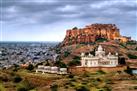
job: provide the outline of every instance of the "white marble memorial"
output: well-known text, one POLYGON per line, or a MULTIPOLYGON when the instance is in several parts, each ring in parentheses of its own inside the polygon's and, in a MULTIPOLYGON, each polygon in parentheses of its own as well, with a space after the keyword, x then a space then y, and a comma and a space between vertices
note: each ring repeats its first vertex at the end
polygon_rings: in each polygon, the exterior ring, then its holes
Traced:
POLYGON ((95 56, 94 56, 89 53, 89 55, 87 56, 83 53, 81 53, 81 67, 116 67, 118 64, 118 53, 117 53, 114 55, 113 56, 110 52, 108 55, 105 55, 105 51, 103 49, 101 45, 99 45, 97 51, 95 51, 95 56))

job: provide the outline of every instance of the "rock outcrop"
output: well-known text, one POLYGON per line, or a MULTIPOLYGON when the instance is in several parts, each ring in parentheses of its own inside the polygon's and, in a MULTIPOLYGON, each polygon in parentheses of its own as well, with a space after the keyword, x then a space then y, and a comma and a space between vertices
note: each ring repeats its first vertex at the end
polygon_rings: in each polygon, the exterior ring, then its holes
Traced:
POLYGON ((70 30, 68 30, 66 31, 66 35, 62 43, 61 42, 61 46, 76 44, 83 43, 89 43, 94 42, 98 39, 101 38, 109 40, 115 40, 115 39, 119 40, 123 42, 125 42, 129 39, 128 38, 121 36, 119 30, 115 24, 91 24, 93 25, 89 25, 84 28, 80 29, 76 28, 76 27, 70 30))

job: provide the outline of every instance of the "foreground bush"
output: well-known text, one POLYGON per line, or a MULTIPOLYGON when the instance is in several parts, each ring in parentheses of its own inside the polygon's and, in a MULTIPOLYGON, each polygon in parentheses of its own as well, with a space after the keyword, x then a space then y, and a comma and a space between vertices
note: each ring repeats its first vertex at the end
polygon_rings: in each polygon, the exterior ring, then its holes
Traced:
POLYGON ((34 68, 35 67, 31 64, 29 64, 29 67, 28 65, 27 70, 32 71, 34 68))
POLYGON ((81 86, 77 86, 76 89, 75 87, 76 91, 90 91, 89 88, 83 85, 79 85, 81 86))
POLYGON ((23 81, 17 85, 17 91, 28 91, 34 89, 34 85, 33 87, 31 83, 30 84, 28 80, 25 80, 23 81))
POLYGON ((14 78, 14 82, 17 83, 21 81, 23 79, 19 76, 15 76, 14 78))
POLYGON ((16 90, 18 91, 28 91, 25 87, 21 87, 16 90))
POLYGON ((58 85, 56 84, 52 84, 54 85, 51 85, 50 89, 51 87, 51 91, 58 91, 58 85))
POLYGON ((98 69, 97 74, 105 74, 107 73, 101 70, 99 70, 98 69))

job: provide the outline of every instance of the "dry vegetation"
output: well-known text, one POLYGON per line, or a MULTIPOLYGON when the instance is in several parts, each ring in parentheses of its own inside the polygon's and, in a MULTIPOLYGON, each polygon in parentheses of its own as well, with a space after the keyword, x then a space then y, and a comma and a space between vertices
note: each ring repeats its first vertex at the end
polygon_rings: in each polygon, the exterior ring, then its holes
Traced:
POLYGON ((24 69, 21 69, 16 72, 15 72, 11 70, 1 70, 0 73, 0 91, 131 91, 129 90, 133 91, 137 90, 137 75, 130 75, 124 72, 106 73, 98 71, 99 72, 91 73, 87 73, 80 75, 75 75, 71 74, 67 75, 47 74, 37 73, 28 71, 24 69), (22 79, 19 79, 20 78, 22 79))

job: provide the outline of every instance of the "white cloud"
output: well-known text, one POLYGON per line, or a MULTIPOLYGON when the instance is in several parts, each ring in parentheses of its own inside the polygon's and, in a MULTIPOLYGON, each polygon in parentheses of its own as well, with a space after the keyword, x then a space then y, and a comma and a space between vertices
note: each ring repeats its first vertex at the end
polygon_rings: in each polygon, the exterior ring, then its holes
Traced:
POLYGON ((38 3, 40 4, 45 3, 50 3, 48 4, 56 3, 58 1, 56 0, 21 0, 18 2, 31 3, 38 3))
POLYGON ((69 5, 65 5, 67 6, 60 7, 56 10, 59 10, 64 12, 65 10, 65 12, 68 11, 73 11, 77 10, 77 6, 69 5))
POLYGON ((12 6, 9 8, 7 8, 7 12, 14 13, 18 12, 17 11, 17 10, 16 6, 12 6))
MULTIPOLYGON (((24 40, 47 40, 45 39, 54 40, 62 40, 65 34, 66 29, 71 28, 78 26, 85 25, 93 23, 114 23, 117 25, 124 26, 120 29, 122 30, 126 30, 127 36, 129 33, 131 29, 135 32, 131 32, 130 34, 135 36, 136 26, 133 25, 137 22, 134 18, 135 17, 135 11, 136 7, 135 5, 137 2, 133 2, 128 0, 121 0, 123 1, 115 0, 97 0, 93 2, 92 1, 94 0, 90 0, 83 2, 81 1, 83 0, 77 0, 80 2, 75 1, 61 0, 63 1, 57 0, 9 0, 11 2, 6 2, 2 7, 6 10, 2 12, 3 16, 3 19, 0 18, 3 23, 7 28, 5 29, 4 27, 3 32, 7 31, 7 33, 5 33, 7 38, 4 37, 4 39, 15 40, 13 39, 24 40), (18 38, 14 37, 14 33, 17 33, 18 37, 18 38), (47 28, 43 27, 45 26, 49 27, 47 28), (16 1, 17 2, 12 2, 12 1, 16 1), (23 32, 18 32, 18 31, 22 31, 23 32), (32 30, 31 31, 31 32, 28 31, 32 30), (40 26, 42 27, 37 27, 40 26)), ((7 1, 9 1, 8 0, 4 0, 7 1)))

